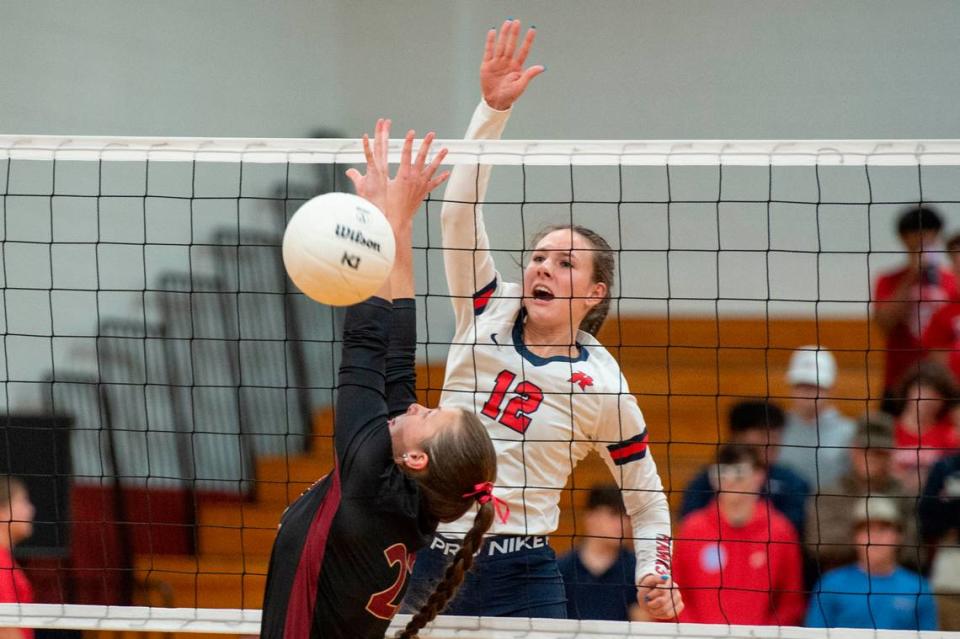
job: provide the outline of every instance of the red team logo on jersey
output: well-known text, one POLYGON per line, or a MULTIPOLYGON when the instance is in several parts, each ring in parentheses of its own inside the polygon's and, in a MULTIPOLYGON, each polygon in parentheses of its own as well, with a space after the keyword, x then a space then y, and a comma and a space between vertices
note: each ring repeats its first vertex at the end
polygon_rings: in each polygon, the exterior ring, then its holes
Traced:
POLYGON ((567 380, 568 382, 578 384, 582 390, 586 390, 586 387, 593 385, 593 379, 588 375, 582 372, 578 371, 572 374, 571 378, 567 380))

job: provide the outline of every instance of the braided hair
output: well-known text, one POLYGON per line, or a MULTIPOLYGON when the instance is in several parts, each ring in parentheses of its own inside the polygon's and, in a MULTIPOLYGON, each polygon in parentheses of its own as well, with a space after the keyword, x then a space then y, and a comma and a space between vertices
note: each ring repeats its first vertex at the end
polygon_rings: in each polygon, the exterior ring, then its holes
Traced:
MULTIPOLYGON (((444 522, 456 521, 473 506, 478 484, 491 483, 496 479, 496 453, 485 427, 474 413, 461 410, 461 416, 456 427, 444 429, 422 444, 431 461, 423 471, 408 472, 416 480, 426 507, 434 517, 444 522)), ((457 590, 474 561, 474 556, 482 543, 484 535, 492 524, 496 506, 489 498, 476 500, 480 505, 472 527, 465 537, 462 545, 441 581, 420 610, 396 637, 406 639, 414 638, 421 629, 441 612, 457 590)))
POLYGON ((395 635, 396 639, 413 639, 417 637, 419 630, 436 617, 453 597, 461 584, 467 571, 472 567, 475 555, 482 544, 484 534, 492 524, 495 509, 490 501, 481 505, 470 530, 466 534, 461 547, 446 570, 442 579, 421 609, 415 614, 404 629, 395 635))
POLYGON ((531 244, 533 250, 545 236, 557 230, 570 230, 581 236, 591 245, 592 265, 592 282, 597 283, 605 283, 607 291, 604 299, 589 311, 580 323, 579 329, 594 336, 598 333, 608 315, 611 303, 611 294, 616 268, 614 251, 604 237, 595 231, 581 225, 568 224, 564 225, 551 225, 544 228, 533 237, 531 244))

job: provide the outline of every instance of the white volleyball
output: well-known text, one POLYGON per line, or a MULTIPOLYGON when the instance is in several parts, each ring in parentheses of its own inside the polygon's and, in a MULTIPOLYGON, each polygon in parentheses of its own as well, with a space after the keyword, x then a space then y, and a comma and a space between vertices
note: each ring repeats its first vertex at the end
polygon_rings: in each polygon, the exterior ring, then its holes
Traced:
POLYGON ((352 305, 371 297, 391 274, 395 253, 395 238, 389 223, 380 209, 366 199, 347 193, 328 193, 313 198, 302 205, 292 217, 284 233, 282 251, 285 268, 292 281, 304 294, 321 303, 334 306, 352 305))

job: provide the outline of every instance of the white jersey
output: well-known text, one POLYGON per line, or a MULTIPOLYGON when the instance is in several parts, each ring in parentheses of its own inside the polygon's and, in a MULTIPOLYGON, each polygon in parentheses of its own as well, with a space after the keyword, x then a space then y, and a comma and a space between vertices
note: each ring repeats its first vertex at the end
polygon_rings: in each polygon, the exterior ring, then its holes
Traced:
MULTIPOLYGON (((490 166, 457 165, 450 178, 441 215, 446 274, 456 317, 456 331, 448 356, 441 405, 474 411, 486 425, 499 457, 495 495, 507 502, 512 512, 505 524, 496 519, 490 534, 547 535, 558 528, 560 494, 576 463, 591 450, 598 450, 621 488, 627 512, 631 519, 637 557, 637 577, 670 572, 670 514, 660 479, 647 445, 647 432, 643 417, 614 357, 589 334, 578 333, 579 356, 542 358, 529 351, 523 341, 522 286, 501 281, 492 260, 480 206, 489 180, 490 166)), ((498 139, 510 113, 494 110, 482 102, 473 117, 466 139, 498 139)), ((463 533, 470 529, 474 515, 472 511, 456 522, 439 526, 440 533, 463 533)))

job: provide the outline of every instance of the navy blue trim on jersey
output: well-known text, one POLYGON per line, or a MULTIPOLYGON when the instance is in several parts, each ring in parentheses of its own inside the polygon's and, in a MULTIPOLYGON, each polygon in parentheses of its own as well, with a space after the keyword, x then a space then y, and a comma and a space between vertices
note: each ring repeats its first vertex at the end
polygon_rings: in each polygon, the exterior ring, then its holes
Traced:
POLYGON ((583 362, 587 360, 589 356, 588 349, 583 346, 580 342, 575 342, 579 352, 578 357, 572 358, 567 356, 559 355, 543 358, 531 352, 526 346, 523 340, 523 326, 526 315, 526 311, 521 308, 514 325, 512 333, 513 340, 516 351, 526 360, 534 366, 542 366, 553 362, 570 363, 583 362))
POLYGON ((633 437, 615 444, 608 445, 607 448, 615 465, 622 465, 634 461, 642 459, 646 456, 648 447, 648 433, 645 429, 645 431, 633 437))
POLYGON ((477 316, 481 315, 486 309, 493 294, 497 287, 497 278, 495 277, 491 282, 473 294, 474 315, 477 316))

